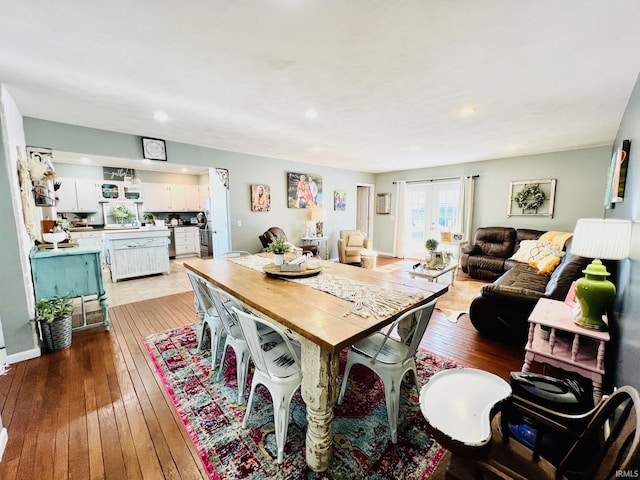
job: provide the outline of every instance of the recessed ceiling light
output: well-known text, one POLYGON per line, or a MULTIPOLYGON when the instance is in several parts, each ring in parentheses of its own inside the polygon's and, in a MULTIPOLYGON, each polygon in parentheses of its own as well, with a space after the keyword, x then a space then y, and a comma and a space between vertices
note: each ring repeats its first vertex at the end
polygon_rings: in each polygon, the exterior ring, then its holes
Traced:
POLYGON ((475 112, 476 114, 476 108, 469 106, 468 107, 464 107, 461 111, 461 115, 464 116, 469 116, 474 114, 475 112))
POLYGON ((169 117, 168 117, 167 113, 166 113, 162 111, 156 111, 153 116, 154 116, 154 119, 158 121, 163 122, 167 121, 169 117))
POLYGON ((312 149, 313 152, 315 153, 319 153, 321 151, 321 147, 317 145, 315 145, 312 149))
POLYGON ((309 107, 305 112, 305 118, 307 118, 309 120, 314 120, 317 116, 318 112, 317 111, 314 107, 309 107))

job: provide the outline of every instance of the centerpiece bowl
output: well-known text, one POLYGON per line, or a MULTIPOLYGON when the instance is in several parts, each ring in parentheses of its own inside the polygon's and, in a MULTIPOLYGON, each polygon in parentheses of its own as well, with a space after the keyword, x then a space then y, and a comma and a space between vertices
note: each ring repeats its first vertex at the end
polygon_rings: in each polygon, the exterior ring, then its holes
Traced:
POLYGON ((58 247, 58 243, 62 242, 63 241, 67 238, 67 236, 65 232, 57 232, 53 233, 45 233, 43 234, 43 238, 47 243, 51 243, 55 246, 52 248, 57 249, 58 247))

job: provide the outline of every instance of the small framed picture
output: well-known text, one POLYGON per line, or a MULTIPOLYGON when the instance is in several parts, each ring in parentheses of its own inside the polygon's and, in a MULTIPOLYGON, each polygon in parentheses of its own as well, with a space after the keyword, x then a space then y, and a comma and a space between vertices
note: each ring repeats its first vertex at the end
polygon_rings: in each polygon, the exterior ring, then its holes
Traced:
POLYGON ((334 210, 337 211, 345 211, 346 209, 346 191, 344 190, 335 190, 334 193, 334 210))
POLYGON ((142 141, 143 157, 145 159, 154 160, 167 161, 167 157, 165 141, 160 139, 142 137, 142 141))
POLYGON ((445 256, 444 252, 433 252, 433 258, 435 269, 439 270, 444 269, 446 265, 445 260, 445 256))
POLYGON ((271 210, 270 205, 270 186, 263 184, 251 184, 251 210, 257 212, 267 212, 271 210))

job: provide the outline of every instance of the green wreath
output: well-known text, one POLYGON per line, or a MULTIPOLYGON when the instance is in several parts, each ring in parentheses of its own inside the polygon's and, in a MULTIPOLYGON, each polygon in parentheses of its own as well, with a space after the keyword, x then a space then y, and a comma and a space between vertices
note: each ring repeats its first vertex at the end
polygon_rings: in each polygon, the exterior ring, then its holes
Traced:
POLYGON ((523 211, 524 212, 528 210, 537 210, 543 203, 546 199, 545 193, 541 190, 539 184, 526 184, 522 190, 517 193, 513 199, 523 211))

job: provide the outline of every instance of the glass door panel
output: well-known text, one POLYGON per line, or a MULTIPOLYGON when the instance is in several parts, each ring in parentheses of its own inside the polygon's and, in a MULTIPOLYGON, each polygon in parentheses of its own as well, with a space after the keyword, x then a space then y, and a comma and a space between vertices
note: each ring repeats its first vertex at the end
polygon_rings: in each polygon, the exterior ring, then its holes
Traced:
POLYGON ((426 254, 425 241, 430 238, 434 238, 440 242, 440 231, 456 231, 458 212, 459 182, 439 182, 437 183, 409 184, 407 190, 406 213, 407 217, 405 237, 406 243, 405 247, 406 256, 410 258, 423 259, 426 254))

